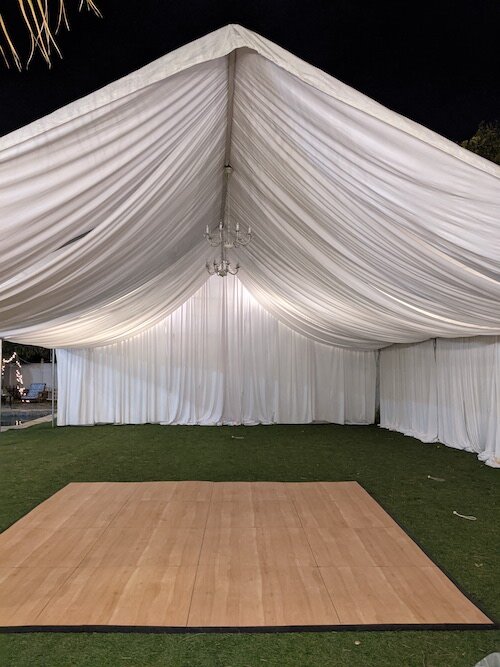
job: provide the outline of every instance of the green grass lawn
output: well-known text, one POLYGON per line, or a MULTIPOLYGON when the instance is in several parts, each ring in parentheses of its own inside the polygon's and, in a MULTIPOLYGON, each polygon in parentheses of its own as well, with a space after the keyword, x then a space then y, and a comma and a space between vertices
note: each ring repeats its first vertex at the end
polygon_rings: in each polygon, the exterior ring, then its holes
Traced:
MULTIPOLYGON (((70 481, 222 480, 274 480, 278 481, 353 480, 360 482, 431 556, 491 618, 500 619, 499 582, 500 532, 498 528, 499 473, 478 462, 474 455, 428 444, 374 427, 346 427, 333 425, 230 427, 101 426, 56 428, 44 424, 24 430, 4 432, 0 437, 0 531, 7 527, 70 481), (477 521, 467 521, 453 515, 453 510, 477 517, 477 521), (431 481, 428 476, 444 478, 444 482, 431 481)), ((422 667, 471 667, 484 656, 500 648, 500 631, 345 632, 288 634, 208 635, 54 634, 0 635, 0 667, 133 666, 265 667, 269 666, 422 667)))

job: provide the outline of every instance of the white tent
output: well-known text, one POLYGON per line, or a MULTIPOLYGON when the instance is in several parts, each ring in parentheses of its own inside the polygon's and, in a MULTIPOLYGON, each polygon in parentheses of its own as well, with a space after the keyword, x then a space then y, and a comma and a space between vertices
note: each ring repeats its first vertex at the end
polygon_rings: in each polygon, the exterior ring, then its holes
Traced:
MULTIPOLYGON (((114 344, 151 331, 196 293, 207 279, 204 262, 211 256, 203 235, 204 226, 217 227, 221 203, 224 163, 233 167, 229 200, 231 218, 254 230, 254 242, 239 253, 241 283, 255 301, 282 325, 317 344, 367 352, 397 343, 410 344, 429 339, 467 338, 450 345, 458 357, 479 346, 490 351, 485 367, 462 382, 458 403, 488 389, 494 416, 480 417, 483 396, 472 402, 480 445, 469 435, 471 417, 464 418, 467 442, 447 443, 483 452, 483 458, 494 461, 499 431, 500 355, 498 351, 500 328, 500 169, 430 131, 390 111, 250 31, 233 24, 177 50, 142 69, 0 140, 0 171, 2 254, 0 269, 0 338, 52 347, 82 349, 114 344)), ((403 347, 382 354, 381 391, 392 391, 404 374, 409 387, 392 399, 387 426, 422 435, 421 425, 408 427, 408 406, 420 391, 433 411, 428 382, 440 385, 435 366, 447 341, 438 341, 428 359, 429 369, 421 389, 409 371, 403 347), (396 405, 406 395, 405 409, 396 405)), ((389 397, 381 392, 382 423, 389 397)), ((432 425, 428 439, 443 438, 432 425)), ((470 359, 448 367, 471 367, 470 359)), ((444 383, 435 401, 445 398, 444 383)))

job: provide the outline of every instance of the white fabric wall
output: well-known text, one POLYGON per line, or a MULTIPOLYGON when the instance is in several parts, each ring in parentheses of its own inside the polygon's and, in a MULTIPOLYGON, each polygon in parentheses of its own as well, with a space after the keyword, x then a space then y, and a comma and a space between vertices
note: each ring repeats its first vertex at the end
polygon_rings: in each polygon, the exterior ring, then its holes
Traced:
POLYGON ((395 345, 380 352, 380 426, 416 437, 425 442, 438 441, 455 448, 478 453, 479 458, 494 467, 500 466, 500 336, 450 339, 437 339, 434 350, 434 340, 412 345, 395 345))
POLYGON ((215 275, 191 299, 154 327, 128 340, 107 346, 84 349, 57 350, 59 391, 58 424, 133 423, 202 424, 308 423, 314 421, 366 424, 374 422, 376 386, 376 352, 336 348, 312 341, 288 328, 264 310, 235 277, 219 278, 215 275))
POLYGON ((436 350, 438 401, 438 432, 440 442, 456 448, 476 452, 481 460, 500 466, 500 336, 449 340, 438 338, 436 350))
POLYGON ((426 442, 434 442, 438 439, 437 428, 437 386, 434 341, 430 340, 419 344, 409 345, 397 345, 381 350, 380 357, 380 426, 412 436, 426 442))

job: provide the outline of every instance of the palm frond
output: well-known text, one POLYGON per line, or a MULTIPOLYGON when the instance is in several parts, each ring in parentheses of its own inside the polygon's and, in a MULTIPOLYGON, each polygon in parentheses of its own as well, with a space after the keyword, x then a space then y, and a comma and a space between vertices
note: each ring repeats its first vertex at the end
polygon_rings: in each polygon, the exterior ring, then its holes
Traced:
MULTIPOLYGON (((16 15, 11 16, 9 27, 4 14, 0 10, 0 55, 5 65, 9 68, 13 65, 20 71, 27 68, 37 52, 41 55, 49 67, 51 67, 54 54, 62 58, 62 53, 56 41, 56 36, 63 25, 68 31, 70 27, 66 7, 66 0, 17 0, 19 25, 14 25, 16 21, 16 15), (19 48, 15 43, 14 35, 20 35, 20 26, 26 30, 29 40, 29 51, 23 58, 19 48)), ((74 4, 78 4, 78 10, 82 11, 85 7, 99 17, 103 16, 93 0, 72 0, 74 4)), ((19 43, 19 37, 16 38, 19 43)))

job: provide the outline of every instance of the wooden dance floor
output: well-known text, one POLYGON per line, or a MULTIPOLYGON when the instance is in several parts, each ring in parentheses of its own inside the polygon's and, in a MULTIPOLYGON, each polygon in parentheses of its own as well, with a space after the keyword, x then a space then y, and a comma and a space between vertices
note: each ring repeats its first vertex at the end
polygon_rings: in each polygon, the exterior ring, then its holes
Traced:
POLYGON ((117 627, 178 629, 257 628, 367 626, 492 625, 490 619, 477 609, 418 547, 357 482, 324 483, 220 483, 187 481, 138 483, 70 483, 0 535, 0 625, 2 630, 104 627, 110 630, 117 627))

